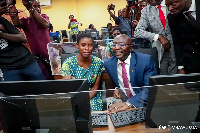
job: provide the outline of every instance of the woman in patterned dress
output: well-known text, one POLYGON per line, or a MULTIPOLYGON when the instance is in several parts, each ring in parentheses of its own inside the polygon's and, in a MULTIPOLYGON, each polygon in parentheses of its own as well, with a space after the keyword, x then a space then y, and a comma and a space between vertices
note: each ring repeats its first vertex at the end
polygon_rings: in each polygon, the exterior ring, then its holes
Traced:
MULTIPOLYGON (((95 56, 91 55, 93 48, 93 38, 88 34, 80 34, 77 39, 76 47, 79 49, 79 54, 75 56, 70 57, 65 60, 62 66, 62 69, 61 74, 63 79, 81 79, 86 78, 88 79, 89 89, 89 90, 93 91, 98 90, 101 80, 101 75, 103 71, 103 61, 99 58, 95 56)), ((89 93, 90 99, 91 111, 101 111, 103 107, 102 99, 102 95, 101 92, 91 92, 89 93)))

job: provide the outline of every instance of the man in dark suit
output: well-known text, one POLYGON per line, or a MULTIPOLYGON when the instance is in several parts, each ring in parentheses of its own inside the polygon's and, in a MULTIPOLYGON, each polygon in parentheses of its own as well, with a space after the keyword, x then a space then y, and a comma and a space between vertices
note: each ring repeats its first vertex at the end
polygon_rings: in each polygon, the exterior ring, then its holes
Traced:
POLYGON ((169 25, 171 30, 172 36, 174 43, 175 53, 177 61, 178 68, 180 74, 200 72, 200 20, 200 11, 199 13, 200 7, 200 1, 198 0, 166 0, 166 4, 168 8, 171 13, 168 16, 169 25))
MULTIPOLYGON (((179 72, 180 74, 191 73, 199 73, 200 71, 200 0, 166 0, 166 4, 171 14, 168 15, 169 25, 170 26, 173 39, 174 43, 175 53, 177 61, 179 68, 179 72)), ((195 120, 196 123, 200 122, 200 105, 195 120)), ((192 87, 199 88, 199 84, 195 85, 196 84, 187 85, 186 83, 185 87, 188 88, 192 87)), ((200 132, 200 128, 199 127, 196 129, 192 130, 192 133, 198 133, 200 132)))
POLYGON ((145 88, 141 86, 148 86, 149 81, 149 77, 157 74, 155 63, 153 61, 150 55, 148 55, 132 51, 131 38, 126 35, 122 34, 115 37, 112 46, 113 51, 115 56, 112 57, 106 60, 104 63, 105 68, 107 72, 117 87, 121 89, 121 93, 124 102, 119 102, 112 105, 108 110, 109 112, 114 113, 120 111, 126 110, 130 107, 143 107, 145 106, 147 102, 148 88, 145 88), (140 87, 142 88, 131 88, 133 87, 140 87))

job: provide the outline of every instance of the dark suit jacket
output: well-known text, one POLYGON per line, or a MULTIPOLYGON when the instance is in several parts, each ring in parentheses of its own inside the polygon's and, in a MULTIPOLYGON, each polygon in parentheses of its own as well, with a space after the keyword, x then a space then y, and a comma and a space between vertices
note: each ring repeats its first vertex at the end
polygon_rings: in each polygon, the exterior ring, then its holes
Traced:
POLYGON ((173 16, 172 14, 169 14, 168 17, 169 24, 171 31, 174 44, 175 53, 178 67, 179 66, 184 66, 186 73, 196 72, 200 72, 200 28, 200 5, 200 1, 198 0, 196 0, 196 25, 192 25, 186 18, 181 11, 177 16, 173 16))
MULTIPOLYGON (((148 86, 149 82, 149 77, 157 74, 156 67, 156 66, 150 55, 148 55, 136 52, 131 52, 130 71, 130 78, 131 86, 134 87, 148 86)), ((146 105, 147 101, 148 92, 148 88, 135 88, 133 89, 136 95, 128 99, 134 106, 139 107, 143 107, 146 105)), ((117 60, 116 56, 114 56, 108 59, 104 62, 104 66, 107 72, 111 78, 114 82, 117 87, 120 88, 119 85, 118 81, 117 66, 118 58, 117 60)))

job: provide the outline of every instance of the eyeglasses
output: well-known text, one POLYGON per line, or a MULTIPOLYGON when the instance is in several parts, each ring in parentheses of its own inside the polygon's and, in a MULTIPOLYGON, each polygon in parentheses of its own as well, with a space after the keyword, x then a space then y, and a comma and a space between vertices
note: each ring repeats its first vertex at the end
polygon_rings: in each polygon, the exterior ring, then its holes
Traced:
MULTIPOLYGON (((128 45, 133 45, 131 44, 119 43, 118 42, 118 46, 122 48, 124 48, 128 45)), ((114 43, 110 46, 113 48, 115 48, 117 45, 117 43, 114 43)))

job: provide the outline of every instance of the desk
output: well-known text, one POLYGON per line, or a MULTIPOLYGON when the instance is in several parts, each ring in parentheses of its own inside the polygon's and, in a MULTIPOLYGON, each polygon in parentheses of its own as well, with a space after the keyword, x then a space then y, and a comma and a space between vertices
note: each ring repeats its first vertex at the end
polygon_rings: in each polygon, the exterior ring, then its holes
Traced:
MULTIPOLYGON (((117 128, 115 128, 109 116, 108 117, 108 123, 109 123, 108 127, 97 127, 93 128, 93 133, 115 133, 115 132, 119 133, 117 132, 122 133, 171 133, 171 130, 167 129, 163 130, 165 129, 151 128, 145 128, 145 123, 143 122, 144 123, 140 123, 136 124, 123 127, 117 128)), ((99 111, 95 111, 96 113, 99 111)), ((103 112, 105 111, 100 111, 103 112)))

